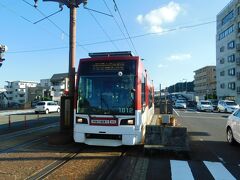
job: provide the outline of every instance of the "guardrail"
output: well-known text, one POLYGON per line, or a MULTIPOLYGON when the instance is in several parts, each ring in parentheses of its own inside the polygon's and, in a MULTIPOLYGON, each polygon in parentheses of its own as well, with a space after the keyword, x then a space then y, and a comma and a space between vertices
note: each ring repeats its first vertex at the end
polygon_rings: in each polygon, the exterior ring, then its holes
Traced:
POLYGON ((59 122, 59 114, 47 114, 49 115, 43 114, 34 114, 30 113, 32 114, 14 114, 2 116, 0 116, 0 134, 4 133, 4 131, 12 130, 25 129, 43 125, 48 124, 54 122, 59 122))

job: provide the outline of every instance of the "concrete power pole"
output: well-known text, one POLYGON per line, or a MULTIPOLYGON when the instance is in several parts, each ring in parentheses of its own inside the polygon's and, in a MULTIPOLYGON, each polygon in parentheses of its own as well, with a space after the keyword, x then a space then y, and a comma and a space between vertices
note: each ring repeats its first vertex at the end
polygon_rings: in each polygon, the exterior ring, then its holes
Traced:
POLYGON ((70 8, 70 26, 69 30, 70 34, 69 45, 69 75, 68 73, 69 79, 69 92, 70 102, 70 106, 69 113, 70 111, 69 127, 70 131, 71 129, 73 130, 74 109, 74 103, 75 85, 75 67, 76 49, 76 20, 77 8, 72 5, 68 8, 70 8))
MULTIPOLYGON (((69 106, 70 106, 68 110, 70 119, 66 120, 64 119, 65 122, 61 122, 61 131, 65 131, 66 130, 71 133, 72 133, 73 128, 74 110, 74 105, 75 85, 75 69, 76 49, 76 23, 77 9, 82 2, 85 5, 87 2, 87 0, 44 0, 42 1, 47 1, 58 2, 62 7, 62 5, 66 5, 70 10, 69 35, 69 75, 68 73, 69 79, 69 94, 70 102, 69 106)), ((34 0, 35 4, 35 7, 37 7, 38 0, 34 0)))

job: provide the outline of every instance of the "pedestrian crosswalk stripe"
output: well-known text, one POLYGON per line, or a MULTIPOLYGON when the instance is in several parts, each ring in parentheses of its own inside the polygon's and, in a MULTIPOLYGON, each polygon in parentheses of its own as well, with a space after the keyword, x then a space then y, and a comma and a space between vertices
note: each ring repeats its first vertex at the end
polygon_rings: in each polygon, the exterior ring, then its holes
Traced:
POLYGON ((171 172, 172 180, 194 180, 191 170, 187 161, 174 160, 170 160, 171 168, 171 172))
POLYGON ((232 174, 224 167, 222 163, 218 162, 214 162, 204 161, 204 163, 208 169, 211 173, 214 178, 214 179, 231 180, 235 180, 236 178, 232 176, 232 174))

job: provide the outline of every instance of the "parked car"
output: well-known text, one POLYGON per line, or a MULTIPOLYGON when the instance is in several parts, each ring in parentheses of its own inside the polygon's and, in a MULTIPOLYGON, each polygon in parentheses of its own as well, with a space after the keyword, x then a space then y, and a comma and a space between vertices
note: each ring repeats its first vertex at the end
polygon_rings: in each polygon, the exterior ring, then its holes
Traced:
POLYGON ((240 109, 238 109, 228 117, 228 120, 226 126, 226 134, 228 143, 233 144, 237 143, 236 142, 240 143, 240 109))
POLYGON ((211 111, 212 112, 213 111, 213 107, 211 102, 207 100, 200 100, 197 104, 197 110, 202 111, 211 111))
POLYGON ((214 99, 209 99, 209 100, 212 104, 214 112, 215 111, 219 110, 218 109, 217 107, 218 105, 218 100, 214 99))
POLYGON ((237 109, 239 108, 239 105, 234 102, 235 101, 225 100, 221 100, 218 102, 218 106, 217 109, 218 107, 218 112, 225 112, 232 113, 237 109))
POLYGON ((176 100, 175 104, 175 108, 181 108, 186 109, 186 102, 183 100, 178 100, 180 99, 176 100))
POLYGON ((56 102, 52 101, 41 101, 37 103, 35 108, 35 112, 36 114, 42 112, 46 113, 47 115, 50 112, 60 112, 60 107, 56 102))

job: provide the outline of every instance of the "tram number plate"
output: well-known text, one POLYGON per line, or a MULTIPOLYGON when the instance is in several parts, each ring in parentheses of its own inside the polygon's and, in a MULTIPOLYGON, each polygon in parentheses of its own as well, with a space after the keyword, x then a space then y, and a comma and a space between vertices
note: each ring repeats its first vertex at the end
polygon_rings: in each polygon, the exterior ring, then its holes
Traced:
POLYGON ((116 119, 106 120, 92 119, 91 120, 91 125, 100 125, 113 126, 117 126, 117 120, 116 119))

